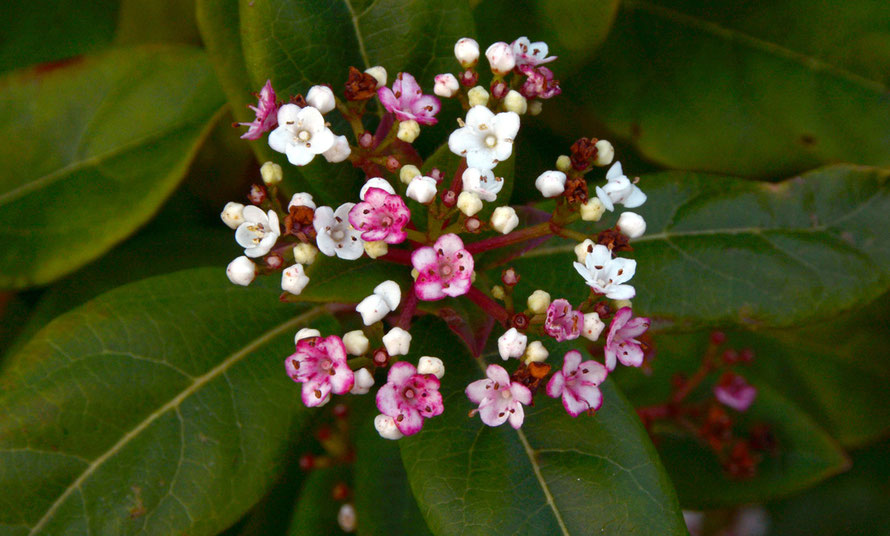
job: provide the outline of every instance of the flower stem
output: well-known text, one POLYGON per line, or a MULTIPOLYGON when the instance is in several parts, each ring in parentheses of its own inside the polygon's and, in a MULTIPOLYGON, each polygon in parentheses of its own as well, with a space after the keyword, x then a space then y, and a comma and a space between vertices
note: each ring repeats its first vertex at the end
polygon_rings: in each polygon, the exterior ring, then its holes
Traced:
POLYGON ((499 322, 504 325, 508 324, 510 319, 510 313, 491 298, 474 286, 471 286, 467 294, 468 298, 485 312, 499 322))
POLYGON ((550 222, 545 222, 517 231, 512 232, 506 235, 498 236, 472 243, 466 245, 466 249, 472 254, 476 254, 494 249, 508 246, 532 239, 555 234, 550 222))
POLYGON ((418 299, 412 287, 405 299, 403 307, 397 322, 397 326, 407 331, 410 329, 411 322, 417 309, 418 299))

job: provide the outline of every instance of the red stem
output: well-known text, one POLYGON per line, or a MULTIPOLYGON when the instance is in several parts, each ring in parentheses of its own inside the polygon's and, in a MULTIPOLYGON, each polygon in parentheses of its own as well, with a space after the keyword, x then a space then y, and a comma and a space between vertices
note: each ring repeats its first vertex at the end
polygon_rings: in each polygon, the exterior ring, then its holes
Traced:
POLYGON ((498 236, 472 243, 466 245, 466 249, 472 254, 480 253, 486 251, 507 246, 536 238, 554 234, 550 222, 545 222, 517 231, 512 232, 506 235, 498 236))
POLYGON ((479 290, 475 286, 471 286, 467 295, 469 299, 489 315, 504 325, 508 324, 510 319, 510 313, 499 304, 479 290))
POLYGON ((397 326, 407 331, 410 329, 411 321, 416 311, 418 303, 418 299, 412 285, 408 293, 408 295, 405 299, 403 307, 397 322, 397 326))
POLYGON ((390 249, 387 254, 380 257, 379 259, 399 264, 407 265, 411 265, 411 252, 407 250, 401 249, 390 249))

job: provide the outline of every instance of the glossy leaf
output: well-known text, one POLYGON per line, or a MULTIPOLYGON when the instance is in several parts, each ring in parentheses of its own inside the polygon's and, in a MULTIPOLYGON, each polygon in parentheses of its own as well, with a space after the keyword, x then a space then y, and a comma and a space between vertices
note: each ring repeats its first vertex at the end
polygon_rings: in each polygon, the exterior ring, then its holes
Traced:
POLYGON ((337 516, 341 503, 334 500, 333 495, 334 488, 339 484, 349 485, 352 478, 351 466, 336 466, 334 467, 314 470, 305 478, 305 482, 298 497, 295 512, 288 532, 288 536, 347 535, 339 526, 337 516))
POLYGON ((190 162, 224 100, 202 52, 192 49, 153 46, 119 50, 76 60, 51 71, 36 69, 15 73, 0 80, 0 128, 19 135, 8 136, 0 154, 0 239, 5 244, 0 257, 0 287, 20 287, 48 283, 96 258, 148 220, 184 176, 190 162))
POLYGON ((403 461, 420 508, 432 531, 438 535, 474 533, 483 534, 539 533, 544 534, 687 534, 674 493, 654 450, 631 407, 610 381, 603 385, 605 404, 595 417, 570 418, 560 403, 539 394, 534 408, 527 409, 525 423, 519 432, 506 425, 492 429, 466 414, 472 408, 463 391, 467 384, 484 376, 482 368, 440 323, 425 323, 414 328, 426 334, 415 349, 421 354, 443 355, 447 368, 442 389, 445 396, 445 413, 424 422, 422 433, 399 440, 403 461))
POLYGON ((277 289, 235 287, 218 269, 196 269, 144 280, 112 291, 55 320, 5 363, 0 380, 0 515, 2 534, 90 534, 181 533, 212 536, 235 521, 262 496, 278 474, 280 460, 293 430, 301 426, 306 417, 297 389, 282 369, 283 357, 292 352, 294 332, 308 323, 329 331, 337 329, 321 316, 322 310, 277 303, 277 289))
MULTIPOLYGON (((880 230, 890 226, 890 184, 887 172, 873 168, 837 166, 817 170, 775 185, 686 172, 667 172, 643 177, 641 185, 650 200, 636 211, 647 219, 647 234, 632 242, 638 266, 632 283, 637 290, 634 306, 640 314, 654 317, 656 329, 715 325, 786 326, 827 317, 873 299, 887 289, 890 282, 890 242, 880 230)), ((553 241, 549 247, 539 248, 513 263, 522 276, 526 293, 538 287, 580 302, 587 294, 587 288, 572 268, 574 243, 553 241)), ((615 215, 611 214, 598 228, 614 225, 615 215)), ((589 232, 596 227, 578 225, 589 232)))
MULTIPOLYGON (((890 165, 890 127, 885 119, 890 113, 890 102, 887 97, 890 67, 890 5, 863 0, 815 5, 807 0, 700 2, 692 0, 630 0, 623 3, 613 30, 594 61, 569 86, 569 98, 585 104, 592 115, 622 137, 632 139, 647 158, 671 167, 770 178, 840 161, 879 166, 890 165)), ((581 126, 590 120, 582 114, 574 121, 581 126)))
POLYGON ((116 44, 121 45, 145 43, 176 43, 200 45, 201 41, 196 23, 195 0, 154 0, 150 2, 139 0, 120 0, 120 14, 115 39, 116 44))

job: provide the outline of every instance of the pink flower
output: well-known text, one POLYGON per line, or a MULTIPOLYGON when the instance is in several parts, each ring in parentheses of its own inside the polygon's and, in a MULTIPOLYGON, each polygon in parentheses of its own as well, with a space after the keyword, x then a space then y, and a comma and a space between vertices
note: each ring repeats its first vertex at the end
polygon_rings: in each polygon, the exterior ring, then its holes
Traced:
POLYGON ((615 370, 616 359, 626 366, 638 367, 642 365, 644 354, 640 342, 635 339, 646 331, 650 324, 650 318, 638 317, 631 320, 632 312, 631 307, 623 307, 615 315, 610 325, 605 347, 605 363, 609 371, 615 370))
POLYGON ((520 89, 520 93, 527 98, 549 99, 562 93, 559 85, 559 81, 555 79, 553 73, 549 68, 541 66, 536 67, 527 63, 527 65, 518 66, 519 71, 528 77, 520 89))
POLYGON ((276 103, 276 95, 272 87, 270 79, 268 80, 257 96, 258 100, 257 106, 247 106, 255 112, 255 120, 249 123, 237 123, 242 126, 249 126, 248 131, 241 136, 242 139, 256 140, 260 138, 262 134, 271 130, 277 126, 277 117, 278 107, 276 103))
POLYGON ((544 328, 546 333, 554 338, 559 342, 578 338, 581 334, 581 330, 584 324, 584 314, 580 311, 573 311, 570 302, 565 299, 557 299, 552 302, 548 308, 544 328))
POLYGON ((420 431, 422 427, 424 418, 429 418, 441 414, 444 409, 442 397, 439 391, 440 382, 434 374, 418 374, 414 366, 406 362, 397 362, 390 368, 387 379, 387 383, 380 388, 376 395, 376 405, 381 413, 393 418, 398 429, 403 435, 411 435, 420 431))
POLYGON ((509 375, 503 367, 492 364, 487 367, 486 372, 487 379, 473 382, 466 388, 465 393, 472 402, 479 405, 478 409, 472 411, 471 415, 478 412, 483 423, 489 426, 499 426, 509 419, 511 426, 515 429, 520 429, 524 419, 524 410, 522 406, 532 404, 532 393, 527 387, 517 382, 511 382, 509 375))
POLYGON ((597 361, 591 360, 581 363, 581 353, 574 350, 565 354, 563 370, 555 372, 546 387, 548 396, 555 398, 562 397, 563 406, 569 414, 575 417, 588 410, 598 410, 602 404, 602 395, 598 387, 606 378, 608 373, 606 368, 597 361))
POLYGON ((511 44, 516 64, 519 67, 526 65, 536 66, 556 60, 557 56, 547 56, 549 50, 548 45, 544 42, 532 42, 524 36, 517 39, 511 44))
POLYGON ((340 338, 334 335, 325 338, 315 337, 300 339, 296 344, 296 352, 284 360, 288 375, 296 382, 303 383, 302 392, 302 401, 308 407, 321 406, 327 402, 331 393, 342 394, 349 392, 354 383, 354 374, 347 364, 345 346, 340 338))
POLYGON ((757 392, 756 388, 748 383, 745 378, 732 372, 726 372, 719 379, 713 390, 715 396, 717 400, 727 406, 740 412, 746 411, 753 402, 756 396, 757 392))
POLYGON ((353 227, 361 232, 361 239, 370 242, 382 240, 389 244, 397 244, 403 242, 407 236, 404 229, 410 218, 410 212, 400 196, 391 194, 380 188, 372 187, 366 191, 363 201, 355 205, 349 212, 349 221, 353 227))
POLYGON ((436 124, 437 120, 434 116, 440 109, 441 105, 439 100, 435 96, 422 94, 422 90, 412 75, 408 73, 399 73, 391 89, 384 87, 378 88, 378 96, 385 109, 394 114, 399 121, 414 120, 421 124, 432 125, 436 124))
POLYGON ((412 254, 411 259, 413 266, 418 272, 414 287, 417 297, 422 300, 429 301, 439 300, 447 296, 456 297, 467 293, 471 285, 471 277, 474 266, 473 256, 464 247, 462 240, 456 234, 447 234, 440 237, 435 243, 433 247, 423 247, 416 250, 412 254))

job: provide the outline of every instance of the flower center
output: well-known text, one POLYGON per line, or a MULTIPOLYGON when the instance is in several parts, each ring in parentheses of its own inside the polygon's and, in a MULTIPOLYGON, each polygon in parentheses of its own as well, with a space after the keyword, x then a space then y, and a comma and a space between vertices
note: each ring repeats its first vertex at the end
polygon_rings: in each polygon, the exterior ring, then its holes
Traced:
POLYGON ((513 396, 512 395, 511 391, 509 389, 505 389, 500 392, 502 399, 509 399, 513 396))
POLYGON ((403 395, 407 400, 411 400, 415 398, 416 394, 416 393, 413 388, 409 387, 404 390, 403 395))
POLYGON ((323 370, 327 371, 330 370, 333 366, 331 359, 327 358, 322 358, 319 363, 319 367, 323 370))
POLYGON ((336 229, 331 232, 331 237, 334 241, 338 242, 342 241, 345 237, 345 232, 339 229, 336 229))
POLYGON ((297 137, 301 142, 306 142, 310 140, 312 136, 310 132, 306 130, 302 130, 298 132, 297 137))
POLYGON ((487 147, 492 148, 496 146, 497 144, 497 140, 496 136, 490 134, 484 138, 484 142, 487 147))
POLYGON ((453 271, 453 269, 451 265, 447 263, 442 263, 441 265, 440 263, 439 271, 440 275, 446 277, 451 275, 453 271))

